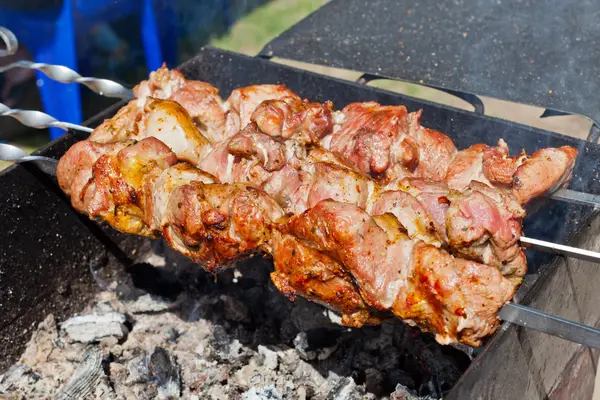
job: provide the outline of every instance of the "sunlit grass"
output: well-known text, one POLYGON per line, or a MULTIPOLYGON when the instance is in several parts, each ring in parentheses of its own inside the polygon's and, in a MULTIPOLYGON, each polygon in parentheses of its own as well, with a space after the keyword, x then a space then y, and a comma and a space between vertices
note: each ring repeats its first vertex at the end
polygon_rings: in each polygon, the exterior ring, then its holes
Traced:
POLYGON ((249 55, 255 55, 271 40, 284 31, 323 5, 328 1, 326 0, 273 0, 257 8, 236 22, 228 34, 212 39, 210 45, 223 49, 243 53, 249 55))

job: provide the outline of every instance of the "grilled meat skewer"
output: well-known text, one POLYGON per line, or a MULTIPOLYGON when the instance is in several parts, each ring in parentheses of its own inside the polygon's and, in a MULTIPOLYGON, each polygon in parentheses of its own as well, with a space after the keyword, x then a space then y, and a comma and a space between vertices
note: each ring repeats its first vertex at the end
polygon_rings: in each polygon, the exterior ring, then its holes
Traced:
POLYGON ((226 102, 222 100, 217 89, 207 83, 185 79, 180 72, 162 67, 134 89, 137 100, 133 100, 117 114, 118 118, 99 126, 90 139, 105 143, 135 138, 143 109, 148 97, 175 100, 188 112, 205 137, 212 143, 222 142, 234 135, 253 121, 257 123, 259 129, 270 136, 286 138, 291 132, 315 132, 324 148, 330 150, 348 165, 386 185, 408 177, 413 177, 448 182, 450 189, 464 190, 474 179, 499 189, 512 191, 523 205, 541 196, 563 187, 570 179, 577 154, 575 149, 567 146, 555 149, 542 149, 530 156, 523 153, 511 158, 506 143, 501 139, 496 147, 482 144, 458 151, 449 137, 440 132, 420 126, 421 111, 409 113, 405 106, 383 106, 374 102, 354 103, 334 113, 332 103, 310 103, 299 109, 293 105, 302 104, 300 97, 282 85, 258 85, 235 89, 226 102))
POLYGON ((75 206, 93 218, 102 219, 123 232, 148 236, 162 235, 174 249, 192 258, 213 274, 229 267, 238 260, 254 254, 272 255, 276 264, 273 280, 278 288, 290 297, 301 295, 339 311, 345 324, 356 326, 375 323, 393 314, 424 330, 433 332, 440 343, 462 342, 471 345, 479 345, 484 337, 494 332, 499 323, 496 313, 513 295, 517 286, 490 266, 454 257, 444 251, 408 237, 395 216, 388 214, 372 217, 358 206, 325 199, 298 215, 287 217, 274 199, 265 192, 253 186, 239 183, 226 184, 214 183, 211 176, 186 163, 177 162, 176 154, 154 136, 137 141, 103 145, 85 140, 74 145, 59 162, 57 173, 60 186, 71 198, 75 206))
MULTIPOLYGON (((448 175, 448 162, 426 164, 420 160, 461 160, 446 135, 419 126, 418 114, 401 112, 403 107, 383 107, 373 103, 354 104, 355 120, 332 110, 332 104, 307 103, 281 85, 262 85, 237 89, 226 103, 209 84, 185 80, 179 72, 162 69, 136 88, 139 98, 129 103, 113 119, 105 121, 80 147, 74 146, 61 161, 58 179, 78 210, 106 221, 124 232, 154 236, 161 234, 173 247, 214 273, 251 254, 271 254, 275 260, 274 284, 288 296, 301 295, 334 308, 342 314, 344 323, 354 326, 376 322, 391 313, 434 333, 441 343, 460 341, 474 346, 498 327, 497 311, 513 294, 525 270, 524 254, 518 245, 523 214, 513 184, 507 182, 511 169, 494 168, 496 163, 525 166, 524 157, 511 164, 506 155, 480 156, 487 174, 495 178, 469 183, 464 191, 451 190, 445 183, 419 179, 427 175, 448 175), (491 266, 456 257, 435 246, 441 246, 472 259, 487 261, 491 266), (331 147, 347 141, 347 150, 330 152, 320 146, 331 147), (502 190, 490 186, 500 181, 502 190), (355 125, 362 124, 357 130, 343 124, 355 125), (176 160, 188 161, 202 170, 176 160), (511 279, 504 278, 497 267, 511 279)), ((569 179, 572 163, 567 155, 563 173, 548 174, 548 182, 557 187, 569 179)), ((538 156, 537 169, 542 172, 548 158, 538 156)), ((521 182, 527 189, 534 181, 521 182)))
MULTIPOLYGON (((391 213, 395 215, 411 237, 448 250, 456 255, 494 266, 516 282, 520 282, 526 271, 526 259, 518 241, 521 234, 521 221, 525 214, 513 195, 475 182, 462 193, 450 190, 446 184, 415 178, 407 178, 384 187, 377 181, 353 170, 332 153, 315 144, 327 129, 327 107, 288 98, 286 103, 305 116, 296 119, 296 128, 278 131, 266 129, 271 135, 262 132, 257 122, 252 122, 241 131, 224 141, 212 144, 198 131, 183 107, 171 100, 148 99, 137 128, 136 138, 153 137, 159 139, 175 152, 179 160, 188 161, 213 176, 221 183, 247 182, 264 190, 274 198, 287 213, 298 214, 328 198, 357 205, 373 215, 391 213), (319 125, 305 115, 322 115, 319 125), (308 120, 312 121, 308 126, 303 123, 308 120)), ((255 120, 262 120, 263 128, 273 102, 265 102, 253 113, 255 120)), ((94 131, 91 139, 97 139, 94 131)))

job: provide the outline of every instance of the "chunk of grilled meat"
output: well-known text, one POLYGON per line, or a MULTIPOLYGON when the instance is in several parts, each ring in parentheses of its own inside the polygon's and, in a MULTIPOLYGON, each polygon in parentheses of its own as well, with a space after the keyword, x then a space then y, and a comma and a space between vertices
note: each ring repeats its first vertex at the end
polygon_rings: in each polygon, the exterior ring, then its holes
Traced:
POLYGON ((168 243, 176 250, 189 257, 210 272, 216 272, 229 267, 234 262, 251 254, 268 252, 270 237, 270 223, 284 215, 274 200, 264 192, 252 186, 240 184, 205 184, 197 181, 177 188, 171 192, 167 209, 168 226, 163 228, 163 234, 168 243))
POLYGON ((289 99, 301 101, 301 99, 284 85, 274 85, 264 84, 262 85, 257 85, 240 88, 233 90, 227 101, 227 105, 231 111, 227 116, 227 132, 226 137, 230 137, 248 125, 251 121, 252 114, 263 101, 289 99))
MULTIPOLYGON (((501 275, 498 270, 485 265, 456 258, 442 250, 419 241, 413 241, 404 234, 398 221, 389 214, 373 217, 354 205, 325 200, 301 214, 292 217, 280 226, 280 230, 299 239, 303 245, 315 249, 343 264, 357 283, 363 298, 369 305, 381 311, 389 310, 408 323, 434 333, 438 342, 447 344, 457 341, 478 347, 482 338, 494 332, 500 324, 496 313, 514 294, 516 286, 501 275)), ((275 247, 274 252, 275 263, 289 254, 289 248, 275 247)))
POLYGON ((71 147, 61 159, 57 167, 57 176, 60 187, 70 198, 75 209, 88 215, 92 218, 100 218, 122 232, 147 236, 155 236, 155 232, 145 223, 145 190, 163 171, 177 162, 177 157, 165 144, 155 138, 146 138, 137 143, 133 141, 111 144, 100 144, 88 141, 80 142, 71 147))
POLYGON ((444 180, 449 163, 457 152, 455 146, 447 136, 441 133, 421 126, 419 122, 421 111, 409 114, 405 106, 383 106, 375 102, 352 103, 336 114, 336 122, 333 129, 333 133, 322 140, 322 145, 338 155, 362 172, 376 178, 392 181, 412 176, 437 180, 444 180))
POLYGON ((356 286, 342 264, 324 253, 312 247, 290 234, 275 230, 273 234, 272 245, 275 271, 271 273, 271 278, 276 287, 288 298, 293 301, 298 295, 326 306, 342 314, 342 324, 349 326, 357 327, 376 324, 386 316, 378 315, 377 311, 367 305, 362 298, 356 286))
POLYGON ((282 210, 270 196, 256 187, 240 184, 216 184, 213 177, 185 163, 177 164, 177 157, 167 146, 153 136, 136 143, 132 141, 118 144, 101 144, 85 141, 76 144, 61 158, 57 170, 57 175, 60 186, 71 198, 73 206, 90 217, 103 220, 122 232, 153 237, 163 236, 173 248, 200 263, 209 271, 215 272, 239 259, 255 253, 268 252, 270 223, 283 215, 282 210))
POLYGON ((221 98, 217 89, 208 83, 192 80, 187 80, 178 70, 169 70, 164 66, 155 72, 151 73, 149 79, 141 83, 134 89, 134 93, 138 100, 137 107, 143 108, 148 97, 165 100, 171 100, 180 104, 189 114, 196 125, 210 142, 217 142, 223 140, 226 129, 227 111, 228 107, 221 98))
POLYGON ((333 107, 332 102, 326 102, 325 104, 303 101, 296 97, 287 97, 280 100, 266 100, 259 104, 252 114, 251 119, 261 131, 270 136, 286 139, 294 138, 305 145, 318 143, 322 137, 331 132, 333 123, 331 111, 333 107))
POLYGON ((527 204, 532 200, 545 194, 550 193, 564 186, 570 181, 578 152, 572 147, 549 148, 541 149, 529 156, 523 151, 515 157, 510 157, 508 147, 504 140, 500 139, 496 148, 479 143, 458 153, 449 168, 446 180, 452 189, 463 190, 473 181, 478 181, 490 186, 511 190, 521 204, 527 204))

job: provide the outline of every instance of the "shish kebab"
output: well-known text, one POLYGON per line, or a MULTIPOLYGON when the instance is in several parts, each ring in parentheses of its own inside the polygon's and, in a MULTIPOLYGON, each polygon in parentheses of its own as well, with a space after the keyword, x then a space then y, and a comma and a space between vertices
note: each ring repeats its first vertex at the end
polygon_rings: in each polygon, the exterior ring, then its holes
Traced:
MULTIPOLYGON (((214 184, 215 177, 176 159, 200 162, 222 153, 217 140, 210 144, 211 130, 223 121, 216 119, 192 120, 178 103, 149 99, 141 97, 95 130, 90 139, 74 146, 61 160, 58 171, 59 181, 77 209, 102 218, 124 232, 153 235, 160 231, 171 245, 216 271, 220 262, 230 262, 241 256, 256 252, 270 253, 274 257, 276 269, 273 278, 277 286, 288 295, 302 295, 327 304, 344 314, 344 323, 356 326, 377 321, 390 311, 411 323, 433 332, 441 343, 456 341, 474 345, 498 327, 497 311, 513 294, 523 272, 510 271, 512 281, 503 277, 498 268, 453 256, 432 244, 408 238, 408 231, 393 213, 372 216, 356 204, 324 198, 301 213, 287 217, 275 198, 256 188, 256 174, 268 170, 267 165, 272 159, 264 149, 270 143, 257 128, 256 117, 251 127, 232 134, 225 149, 228 153, 232 147, 246 157, 226 155, 227 165, 234 161, 252 184, 214 184), (258 139, 263 141, 261 152, 252 151, 258 139), (200 146, 188 148, 189 140, 200 146), (143 140, 130 142, 131 135, 143 140)), ((244 94, 237 110, 225 110, 200 90, 213 88, 199 82, 181 86, 170 94, 152 77, 146 84, 154 90, 153 97, 169 98, 174 93, 184 105, 186 95, 195 100, 196 110, 217 106, 229 115, 238 115, 224 125, 238 130, 247 114, 253 115, 262 100, 249 107, 253 99, 244 94)), ((285 160, 303 162, 296 149, 310 143, 310 122, 308 127, 292 133, 299 133, 285 150, 293 155, 285 160)), ((345 176, 360 176, 334 155, 315 146, 309 157, 315 153, 345 176)), ((292 101, 299 111, 290 115, 303 124, 307 103, 292 101)), ((481 196, 493 187, 478 184, 467 189, 481 196)), ((568 166, 550 187, 569 179, 570 171, 568 166)), ((377 184, 363 176, 367 191, 375 192, 377 184)), ((399 184, 396 177, 381 179, 388 187, 399 184)), ((484 252, 472 256, 484 258, 493 247, 487 246, 484 252)), ((226 173, 232 174, 233 166, 226 168, 226 173)), ((507 207, 501 195, 500 206, 507 207)), ((453 191, 459 197, 464 193, 453 191)))

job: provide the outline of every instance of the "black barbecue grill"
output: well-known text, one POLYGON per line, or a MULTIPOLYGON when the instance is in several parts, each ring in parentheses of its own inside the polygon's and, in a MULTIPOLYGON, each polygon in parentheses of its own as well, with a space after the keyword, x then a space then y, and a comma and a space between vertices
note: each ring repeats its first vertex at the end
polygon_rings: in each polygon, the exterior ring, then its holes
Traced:
MULTIPOLYGON (((29 337, 29 330, 51 312, 60 317, 71 315, 98 289, 88 269, 97 262, 129 267, 140 254, 152 251, 147 239, 121 235, 107 226, 96 224, 75 212, 53 180, 31 165, 14 165, 0 174, 0 218, 5 223, 0 235, 0 369, 4 369, 18 357, 29 337)), ((189 78, 210 82, 226 95, 237 87, 260 83, 283 83, 301 96, 316 101, 332 100, 338 110, 350 102, 373 100, 388 105, 403 104, 412 112, 423 108, 422 125, 447 133, 459 149, 481 142, 493 145, 503 137, 513 150, 523 148, 530 153, 541 147, 574 146, 580 151, 570 189, 600 195, 600 181, 597 166, 600 161, 600 148, 598 144, 422 100, 277 64, 263 58, 249 57, 206 47, 179 68, 189 78)), ((593 387, 597 351, 560 339, 505 323, 478 353, 466 371, 444 398, 451 399, 497 399, 586 398, 593 387), (577 379, 578 385, 569 385, 570 379, 577 379)), ((596 294, 600 281, 597 264, 531 250, 527 252, 529 272, 515 298, 516 302, 590 326, 599 326, 600 309, 596 294)), ((357 16, 358 1, 333 2, 268 45, 261 54, 298 58, 313 62, 326 59, 319 52, 327 51, 327 63, 370 72, 366 80, 376 77, 374 67, 381 59, 371 53, 359 58, 355 46, 370 47, 369 40, 382 41, 382 37, 374 34, 351 44, 339 37, 360 25, 340 22, 350 12, 357 16), (368 64, 354 64, 353 60, 370 59, 368 64), (326 45, 320 40, 328 34, 332 37, 326 45)), ((547 199, 529 211, 523 227, 525 236, 592 250, 600 250, 598 209, 578 204, 547 199)), ((494 91, 478 91, 479 86, 457 85, 468 81, 465 76, 436 81, 433 74, 422 75, 426 83, 461 93, 472 92, 494 96, 494 91)), ((74 142, 86 138, 82 133, 70 132, 63 137, 40 150, 36 153, 58 159, 74 142)), ((381 29, 381 24, 368 24, 384 14, 398 16, 395 2, 379 1, 369 6, 360 23, 381 29)), ((411 80, 419 71, 395 66, 390 60, 382 65, 383 76, 411 80)), ((568 108, 571 100, 547 102, 554 109, 584 113, 582 108, 568 108)), ((119 104, 87 122, 93 127, 117 111, 119 104)), ((533 94, 526 102, 543 105, 547 98, 533 94)), ((503 92, 500 84, 498 96, 516 100, 514 92, 503 92)), ((596 100, 591 94, 580 98, 593 105, 596 100)), ((570 92, 555 86, 557 92, 567 97, 570 92)))

